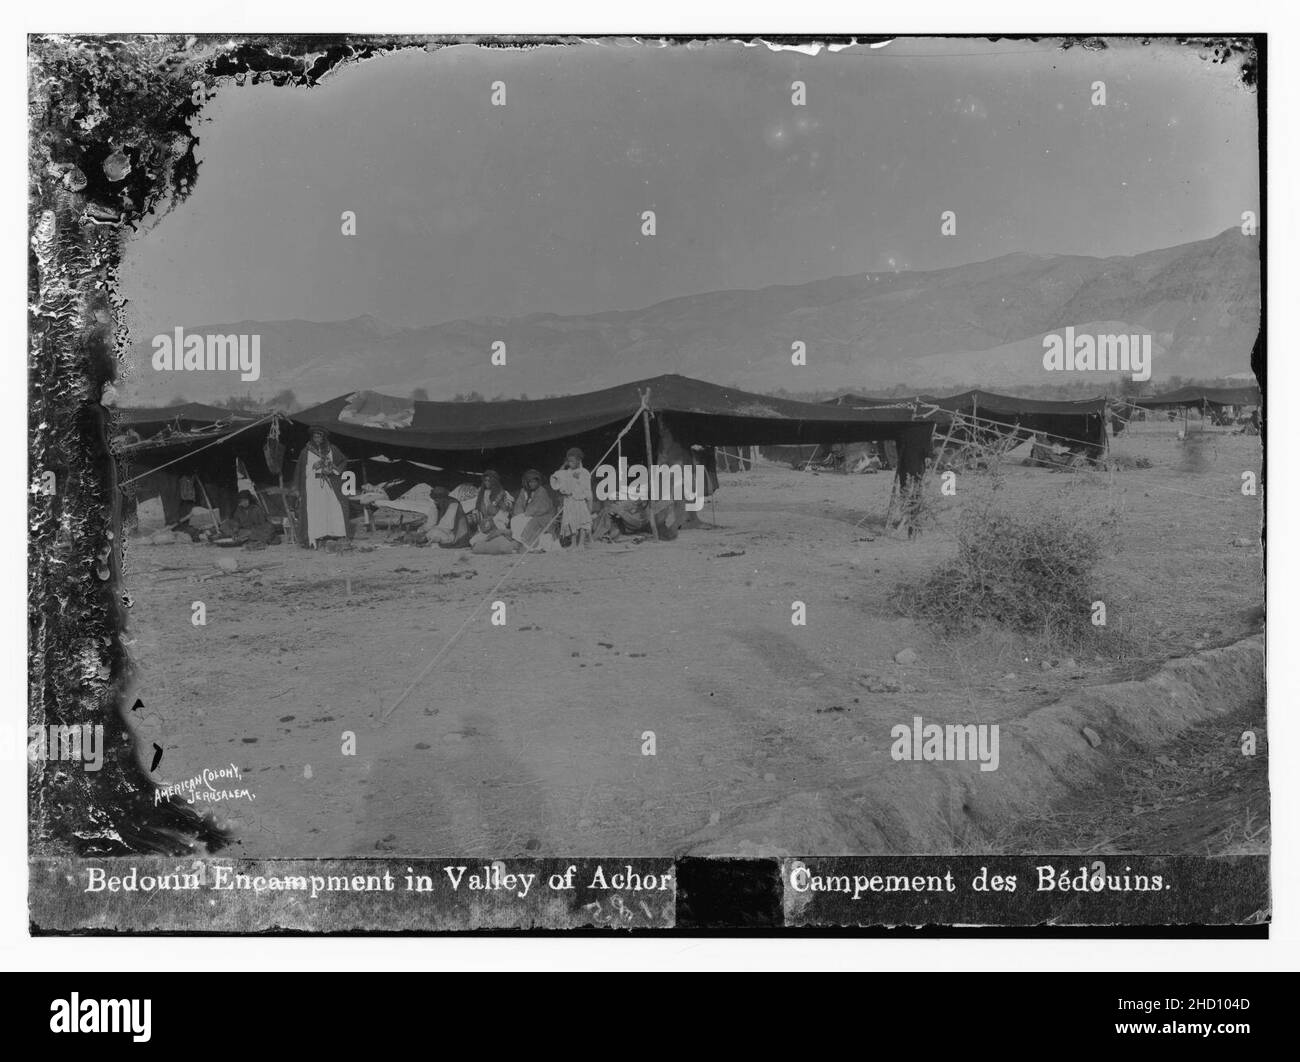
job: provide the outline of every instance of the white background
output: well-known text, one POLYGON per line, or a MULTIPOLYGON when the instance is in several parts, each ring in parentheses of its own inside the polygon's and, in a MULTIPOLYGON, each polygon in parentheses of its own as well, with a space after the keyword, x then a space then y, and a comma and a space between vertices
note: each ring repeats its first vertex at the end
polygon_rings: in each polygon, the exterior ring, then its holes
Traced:
POLYGON ((1069 33, 1218 34, 1268 32, 1269 38, 1269 327, 1271 357, 1268 385, 1272 449, 1269 467, 1269 742, 1272 782, 1274 924, 1269 942, 1054 940, 727 940, 343 939, 317 940, 256 938, 36 939, 28 937, 26 856, 27 800, 25 763, 9 757, 0 769, 0 970, 299 970, 473 969, 1013 970, 1293 970, 1300 966, 1300 925, 1297 847, 1297 672, 1287 657, 1297 635, 1297 565, 1290 552, 1299 486, 1290 457, 1290 401, 1300 398, 1291 333, 1296 326, 1296 205, 1291 191, 1300 181, 1295 115, 1300 65, 1294 5, 1239 2, 1119 3, 937 3, 882 6, 809 0, 707 5, 688 1, 544 4, 508 0, 460 6, 326 0, 155 8, 145 3, 64 0, 56 6, 6 5, 0 67, 4 206, 2 302, 6 356, 0 359, 0 395, 6 395, 0 452, 9 455, 1 481, 8 517, 0 520, 0 584, 6 588, 0 645, 4 724, 26 726, 25 504, 27 443, 21 411, 26 405, 27 138, 26 34, 53 32, 309 32, 654 34, 659 33, 1069 33))

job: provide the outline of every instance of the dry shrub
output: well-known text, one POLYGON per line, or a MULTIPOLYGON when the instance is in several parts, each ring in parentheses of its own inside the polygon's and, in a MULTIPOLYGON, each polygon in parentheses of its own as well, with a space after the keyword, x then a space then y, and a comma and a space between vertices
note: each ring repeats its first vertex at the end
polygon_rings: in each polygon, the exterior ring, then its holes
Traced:
POLYGON ((1203 432, 1189 431, 1181 441, 1180 456, 1177 471, 1185 473, 1202 473, 1211 469, 1217 456, 1217 436, 1203 432))
POLYGON ((1077 636, 1090 630, 1093 575, 1103 553, 1106 529, 1113 523, 1113 516, 1057 502, 1010 503, 1000 491, 993 491, 967 504, 957 522, 957 557, 928 576, 900 584, 895 591, 895 600, 905 614, 932 622, 949 631, 963 631, 990 620, 1018 632, 1059 637, 1077 636))
POLYGON ((1108 470, 1124 471, 1138 469, 1148 469, 1153 467, 1151 460, 1145 457, 1111 451, 1101 463, 1101 467, 1108 470))

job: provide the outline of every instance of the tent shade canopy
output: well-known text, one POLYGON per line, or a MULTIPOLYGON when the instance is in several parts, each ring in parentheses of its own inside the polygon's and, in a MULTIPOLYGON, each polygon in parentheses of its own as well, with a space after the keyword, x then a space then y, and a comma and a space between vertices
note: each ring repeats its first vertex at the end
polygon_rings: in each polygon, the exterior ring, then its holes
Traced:
POLYGON ((357 423, 341 417, 354 396, 341 396, 292 415, 289 419, 302 428, 323 427, 332 435, 389 449, 443 452, 495 450, 529 446, 620 428, 640 409, 642 392, 649 391, 650 410, 670 423, 675 437, 693 444, 728 445, 865 441, 910 436, 921 428, 907 409, 861 410, 764 396, 677 375, 665 375, 581 395, 535 400, 514 400, 483 402, 415 402, 408 427, 384 427, 357 423))
POLYGON ((913 403, 916 399, 906 396, 889 398, 868 396, 848 393, 826 400, 824 404, 862 408, 907 405, 913 403))
POLYGON ((200 403, 185 403, 176 405, 152 408, 138 407, 119 407, 116 411, 116 427, 118 431, 132 430, 144 439, 169 427, 174 427, 184 431, 208 427, 223 422, 246 423, 256 418, 255 415, 200 403))
POLYGON ((1235 406, 1252 406, 1261 404, 1261 395, 1258 387, 1252 386, 1237 388, 1208 388, 1191 386, 1152 396, 1124 399, 1133 406, 1149 409, 1192 407, 1208 405, 1235 406))
MULTIPOLYGON (((1040 400, 1000 394, 976 389, 948 396, 920 395, 913 397, 886 398, 847 394, 831 399, 826 403, 857 408, 894 407, 908 405, 937 407, 943 411, 981 414, 987 413, 1005 416, 1030 415, 1068 415, 1099 416, 1105 413, 1107 399, 1103 396, 1081 400, 1040 400)), ((925 408, 920 408, 917 415, 925 415, 925 408)))
POLYGON ((1044 400, 1015 397, 976 389, 945 397, 921 395, 918 399, 920 403, 933 405, 950 412, 974 413, 978 415, 995 414, 1006 416, 1024 415, 1069 416, 1103 416, 1106 408, 1106 398, 1102 396, 1081 400, 1044 400))
POLYGON ((883 412, 874 402, 911 403, 917 417, 928 418, 939 424, 950 424, 956 415, 972 418, 984 428, 996 425, 1042 433, 1074 448, 1084 448, 1092 452, 1100 451, 1106 444, 1105 423, 1107 401, 1104 396, 1081 400, 1043 400, 1017 397, 975 389, 948 396, 920 395, 913 399, 875 399, 846 394, 836 401, 877 413, 883 412))

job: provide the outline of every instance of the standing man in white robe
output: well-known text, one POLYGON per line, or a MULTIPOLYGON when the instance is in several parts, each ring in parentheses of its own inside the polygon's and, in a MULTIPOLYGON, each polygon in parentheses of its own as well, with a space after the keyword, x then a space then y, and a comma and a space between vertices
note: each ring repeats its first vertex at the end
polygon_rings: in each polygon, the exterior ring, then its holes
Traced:
POLYGON ((323 428, 312 427, 308 441, 298 460, 296 480, 298 494, 297 517, 297 536, 299 544, 305 548, 317 548, 325 540, 351 538, 352 529, 347 519, 347 503, 342 492, 342 476, 347 462, 342 453, 330 443, 328 434, 323 428))

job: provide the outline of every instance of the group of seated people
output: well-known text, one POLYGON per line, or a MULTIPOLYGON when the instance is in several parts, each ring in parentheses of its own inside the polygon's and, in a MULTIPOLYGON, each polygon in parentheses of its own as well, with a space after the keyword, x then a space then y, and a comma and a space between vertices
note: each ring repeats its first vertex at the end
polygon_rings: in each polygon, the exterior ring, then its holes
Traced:
POLYGON ((462 487, 453 492, 443 485, 430 488, 430 515, 422 533, 426 541, 444 548, 468 548, 476 554, 505 554, 528 551, 549 552, 584 540, 582 535, 610 542, 626 534, 650 534, 652 518, 661 538, 676 538, 677 520, 673 504, 630 501, 601 502, 573 496, 550 487, 536 468, 525 471, 518 494, 507 492, 495 470, 485 471, 480 488, 462 487))
POLYGON ((435 486, 430 489, 431 511, 424 532, 428 541, 444 548, 469 548, 477 554, 508 554, 527 550, 548 551, 560 548, 558 503, 537 469, 530 469, 524 473, 518 495, 511 495, 503 486, 498 474, 490 469, 483 474, 482 482, 471 503, 456 496, 445 486, 435 486))
MULTIPOLYGON (((416 540, 450 549, 467 548, 477 554, 507 554, 527 551, 548 552, 592 538, 611 542, 625 535, 657 533, 657 538, 676 539, 680 518, 672 502, 622 501, 600 502, 577 496, 562 480, 558 489, 550 487, 536 468, 525 471, 517 495, 505 490, 497 471, 487 470, 478 489, 466 484, 453 491, 442 485, 427 487, 428 517, 416 540)), ((233 513, 205 535, 219 544, 236 544, 255 549, 281 541, 281 530, 250 491, 241 489, 233 513)))

